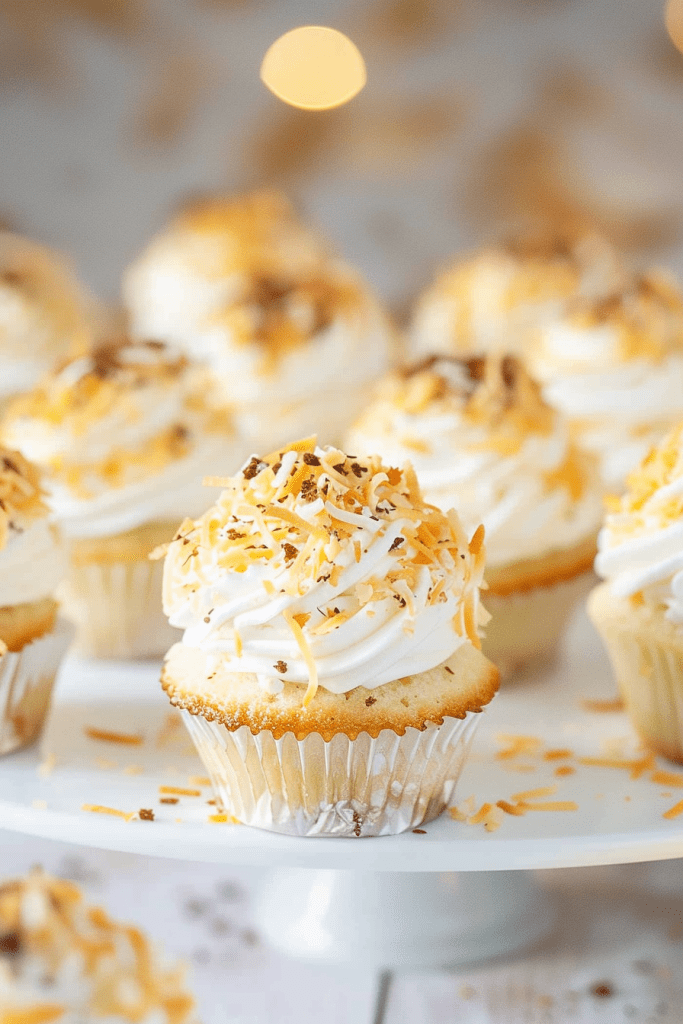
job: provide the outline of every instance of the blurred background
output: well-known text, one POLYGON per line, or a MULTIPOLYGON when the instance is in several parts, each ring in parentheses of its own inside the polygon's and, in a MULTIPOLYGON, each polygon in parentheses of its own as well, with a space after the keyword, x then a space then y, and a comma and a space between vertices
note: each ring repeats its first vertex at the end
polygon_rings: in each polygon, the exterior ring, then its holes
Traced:
POLYGON ((121 272, 178 200, 206 190, 240 190, 259 184, 278 184, 324 229, 400 314, 442 259, 530 216, 554 223, 595 224, 638 261, 664 262, 683 272, 683 193, 679 187, 683 156, 683 58, 668 39, 660 0, 332 0, 0 0, 0 218, 16 229, 69 252, 85 280, 105 297, 116 296, 121 272), (347 33, 365 55, 369 84, 346 106, 320 114, 285 106, 265 89, 257 72, 266 49, 282 32, 305 23, 330 25, 347 33))

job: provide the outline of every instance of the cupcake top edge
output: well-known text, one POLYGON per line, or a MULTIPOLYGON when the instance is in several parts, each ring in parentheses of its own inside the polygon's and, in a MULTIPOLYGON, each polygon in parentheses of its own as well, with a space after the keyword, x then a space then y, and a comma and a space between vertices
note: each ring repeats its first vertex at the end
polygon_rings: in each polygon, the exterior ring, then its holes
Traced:
POLYGON ((278 680, 308 684, 305 700, 311 700, 318 683, 337 694, 361 685, 371 688, 441 663, 465 641, 479 646, 477 627, 483 619, 478 600, 485 558, 482 527, 469 540, 455 511, 445 514, 424 501, 411 464, 398 468, 384 465, 377 456, 355 458, 336 448, 320 448, 311 437, 263 458, 254 456, 235 477, 207 482, 226 487, 217 501, 198 521, 186 520, 167 550, 164 572, 164 606, 172 624, 185 630, 183 642, 228 660, 233 671, 255 673, 261 684, 277 692, 278 680))

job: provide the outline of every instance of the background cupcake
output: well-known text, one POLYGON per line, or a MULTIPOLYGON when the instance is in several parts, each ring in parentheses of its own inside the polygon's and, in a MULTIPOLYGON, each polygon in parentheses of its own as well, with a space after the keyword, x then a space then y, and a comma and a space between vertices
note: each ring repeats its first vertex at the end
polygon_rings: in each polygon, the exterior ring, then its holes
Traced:
POLYGON ((589 596, 588 611, 607 647, 619 687, 631 719, 647 744, 659 753, 683 764, 683 424, 677 425, 628 478, 628 490, 621 499, 614 499, 599 539, 599 552, 595 564, 596 572, 606 580, 589 596))
POLYGON ((231 422, 221 406, 213 404, 211 375, 159 342, 131 342, 124 339, 101 347, 58 368, 32 392, 11 402, 1 428, 8 441, 21 441, 24 451, 45 469, 50 506, 70 543, 72 567, 64 593, 64 603, 79 626, 78 649, 85 654, 107 657, 140 657, 162 653, 173 638, 160 609, 161 569, 146 557, 155 546, 172 536, 184 511, 203 508, 202 477, 233 460, 231 422))
POLYGON ((139 928, 114 921, 102 907, 88 906, 76 884, 49 876, 35 868, 28 876, 4 881, 0 886, 0 1015, 7 1024, 49 1024, 58 1020, 64 1024, 87 1024, 91 1021, 105 1021, 110 1024, 196 1024, 194 1002, 185 985, 182 967, 163 964, 157 951, 139 928))
POLYGON ((134 333, 173 340, 193 357, 210 364, 224 388, 226 400, 233 406, 243 458, 255 450, 269 450, 291 438, 317 432, 335 441, 367 399, 368 385, 387 367, 392 353, 393 334, 381 307, 364 282, 345 263, 328 255, 319 239, 296 220, 289 204, 277 194, 258 193, 232 202, 213 200, 188 210, 154 241, 127 273, 124 288, 134 333))
POLYGON ((455 512, 444 515, 423 503, 412 467, 389 468, 376 459, 355 459, 334 448, 317 448, 313 439, 262 459, 254 457, 237 476, 224 481, 226 491, 198 521, 186 520, 167 552, 163 604, 172 624, 185 630, 183 640, 168 653, 161 682, 173 703, 180 707, 221 802, 244 823, 302 835, 373 835, 397 833, 438 815, 451 797, 476 714, 495 695, 497 672, 478 650, 479 592, 484 563, 483 530, 469 544, 455 512))
POLYGON ((683 414, 683 296, 674 281, 661 271, 630 277, 620 289, 598 299, 576 296, 566 307, 562 315, 538 327, 526 348, 531 369, 542 383, 547 400, 565 413, 580 441, 599 457, 605 489, 622 490, 627 473, 683 414))
POLYGON ((31 389, 57 362, 86 350, 90 347, 94 325, 95 308, 92 301, 84 292, 63 258, 45 247, 9 232, 0 232, 0 360, 3 368, 0 374, 0 407, 12 395, 31 389))
POLYGON ((568 302, 578 297, 587 299, 611 294, 622 282, 625 272, 615 251, 605 239, 591 234, 554 234, 544 231, 515 236, 498 246, 489 246, 470 256, 453 261, 420 296, 415 308, 410 337, 410 354, 416 356, 438 353, 460 355, 502 350, 523 353, 532 334, 540 327, 562 316, 568 302))
POLYGON ((359 453, 378 452, 393 465, 412 458, 426 500, 444 509, 455 506, 471 534, 482 521, 487 536, 487 607, 491 614, 483 650, 506 673, 554 650, 577 597, 583 594, 595 551, 595 539, 601 519, 600 488, 594 461, 571 442, 565 421, 542 399, 539 388, 516 358, 491 356, 462 359, 435 356, 388 376, 379 386, 375 399, 351 431, 346 446, 359 453))
POLYGON ((73 634, 71 627, 57 617, 58 606, 54 596, 67 571, 67 559, 56 528, 48 522, 48 508, 44 503, 38 470, 18 452, 0 446, 0 754, 31 742, 38 735, 45 719, 57 670, 73 634))

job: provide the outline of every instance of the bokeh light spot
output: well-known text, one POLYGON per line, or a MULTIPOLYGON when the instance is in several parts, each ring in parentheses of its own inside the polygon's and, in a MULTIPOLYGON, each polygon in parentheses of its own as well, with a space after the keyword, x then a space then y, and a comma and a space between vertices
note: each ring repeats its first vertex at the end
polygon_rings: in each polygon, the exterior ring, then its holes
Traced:
POLYGON ((667 31, 672 41, 679 51, 683 52, 683 0, 668 0, 665 12, 665 23, 667 31))
POLYGON ((315 110, 331 109, 347 102, 360 92, 366 83, 366 72, 364 60, 356 45, 344 34, 334 29, 320 26, 303 26, 285 33, 272 44, 266 53, 261 66, 261 80, 278 98, 291 105, 302 109, 315 110))

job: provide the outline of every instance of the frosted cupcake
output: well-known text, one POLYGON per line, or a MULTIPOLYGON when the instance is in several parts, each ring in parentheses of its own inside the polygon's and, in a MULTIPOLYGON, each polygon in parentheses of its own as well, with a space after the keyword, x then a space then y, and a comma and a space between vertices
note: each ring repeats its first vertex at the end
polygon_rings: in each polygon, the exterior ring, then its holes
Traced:
POLYGON ((478 601, 484 563, 483 528, 468 543, 456 512, 445 515, 424 503, 412 467, 390 468, 375 458, 355 458, 333 448, 318 448, 312 438, 262 459, 254 456, 238 475, 220 482, 226 489, 199 521, 185 520, 165 557, 164 606, 172 624, 186 631, 167 656, 161 681, 172 703, 180 708, 221 803, 242 822, 271 830, 302 835, 362 836, 398 833, 437 816, 450 801, 478 713, 494 696, 499 674, 479 650, 478 624, 485 615, 478 601))
POLYGON ((563 315, 539 328, 527 349, 531 368, 543 385, 547 400, 565 413, 581 442, 599 457, 605 489, 621 491, 627 473, 683 414, 683 296, 677 286, 663 273, 652 272, 629 280, 621 289, 595 301, 577 296, 567 307, 563 315))
POLYGON ((197 1024, 193 999, 185 986, 183 967, 165 965, 147 937, 137 927, 112 920, 104 908, 87 904, 77 885, 48 876, 38 868, 25 877, 0 883, 0 1019, 5 1024, 103 1024, 197 1024))
POLYGON ((160 543, 172 537, 183 513, 192 508, 197 513, 206 505, 201 479, 217 465, 231 465, 233 442, 229 417, 213 403, 212 382, 206 371, 190 364, 186 358, 159 342, 130 342, 122 339, 57 368, 34 391, 11 402, 1 428, 7 443, 21 443, 24 452, 44 469, 50 505, 70 544, 72 568, 63 594, 65 607, 78 626, 77 647, 82 654, 101 657, 142 657, 163 654, 174 636, 161 612, 161 568, 146 557, 160 543))
POLYGON ((48 521, 48 509, 43 500, 38 470, 17 452, 0 446, 0 754, 32 742, 40 732, 46 716, 57 670, 73 634, 69 624, 58 618, 58 607, 54 594, 67 572, 67 559, 57 531, 48 521))
POLYGON ((435 356, 388 376, 379 386, 375 399, 353 428, 346 444, 357 453, 379 452, 384 460, 396 465, 411 457, 427 501, 441 508, 456 507, 470 535, 482 521, 487 536, 487 608, 491 615, 482 649, 505 674, 537 658, 544 659, 554 651, 577 599, 584 596, 595 551, 595 540, 602 516, 599 478, 594 460, 571 442, 565 421, 542 399, 539 388, 514 356, 462 358, 435 356))
POLYGON ((0 232, 0 359, 2 363, 0 378, 0 407, 10 396, 31 389, 44 374, 65 357, 85 351, 90 346, 94 312, 93 305, 62 258, 47 248, 10 232, 0 232))
POLYGON ((595 564, 596 572, 606 580, 589 595, 588 612, 605 643, 623 699, 633 723, 649 746, 670 759, 683 763, 683 424, 679 424, 643 461, 639 468, 629 476, 626 495, 611 502, 612 509, 599 536, 599 552, 595 564))
POLYGON ((348 266, 328 255, 319 239, 296 220, 289 204, 278 194, 258 193, 232 202, 213 200, 188 209, 157 237, 128 272, 123 286, 134 333, 173 340, 195 359, 203 360, 214 369, 233 408, 244 457, 254 450, 268 450, 295 436, 305 436, 315 431, 334 441, 365 404, 369 384, 388 366, 394 341, 387 319, 368 287, 348 266))
POLYGON ((575 297, 598 298, 614 292, 624 280, 624 272, 614 250, 605 240, 595 235, 570 235, 523 234, 497 246, 492 246, 451 263, 421 295, 415 309, 410 340, 411 353, 416 357, 439 353, 457 355, 505 350, 523 353, 531 334, 540 326, 552 322, 564 312, 567 302, 575 297))

